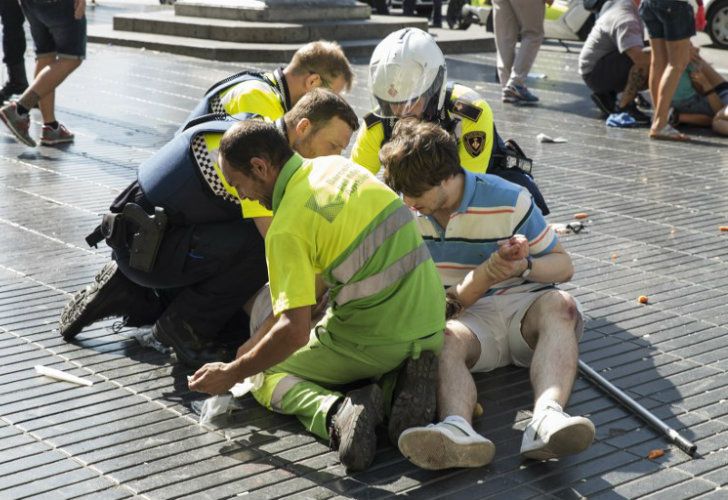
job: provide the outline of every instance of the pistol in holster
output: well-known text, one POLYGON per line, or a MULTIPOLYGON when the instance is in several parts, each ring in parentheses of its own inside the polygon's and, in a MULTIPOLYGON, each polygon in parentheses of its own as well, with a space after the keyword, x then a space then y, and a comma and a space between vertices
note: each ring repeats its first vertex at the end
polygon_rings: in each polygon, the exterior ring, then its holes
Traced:
POLYGON ((103 216, 101 224, 85 239, 90 246, 96 246, 103 238, 111 248, 124 248, 129 250, 130 256, 129 267, 145 272, 150 272, 154 266, 167 224, 167 216, 163 208, 155 206, 154 215, 148 215, 138 204, 128 202, 120 213, 108 213, 103 216))

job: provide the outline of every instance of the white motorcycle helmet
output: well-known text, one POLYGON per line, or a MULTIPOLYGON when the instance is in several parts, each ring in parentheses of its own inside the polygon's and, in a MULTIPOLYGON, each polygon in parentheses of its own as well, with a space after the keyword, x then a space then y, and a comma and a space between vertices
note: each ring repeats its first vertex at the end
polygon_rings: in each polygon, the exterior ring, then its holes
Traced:
POLYGON ((444 55, 431 35, 417 28, 404 28, 390 34, 379 43, 372 54, 369 67, 369 87, 375 106, 379 107, 377 114, 385 118, 402 118, 408 116, 415 116, 433 120, 437 118, 444 105, 447 75, 444 55))

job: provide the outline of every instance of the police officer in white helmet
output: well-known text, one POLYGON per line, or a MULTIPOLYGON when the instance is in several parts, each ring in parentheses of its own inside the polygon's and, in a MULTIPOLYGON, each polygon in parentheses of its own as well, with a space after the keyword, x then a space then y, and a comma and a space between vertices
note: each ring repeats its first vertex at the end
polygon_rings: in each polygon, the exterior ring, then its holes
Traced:
POLYGON ((491 108, 482 96, 468 87, 447 80, 447 70, 444 56, 431 35, 417 28, 405 28, 392 33, 383 39, 375 49, 370 60, 368 81, 374 108, 364 119, 366 126, 361 128, 352 152, 351 159, 376 174, 380 170, 379 149, 389 139, 396 120, 411 117, 437 123, 457 138, 460 161, 463 168, 476 173, 491 173, 528 188, 544 215, 550 212, 530 173, 531 163, 514 141, 503 141, 497 133, 491 108))

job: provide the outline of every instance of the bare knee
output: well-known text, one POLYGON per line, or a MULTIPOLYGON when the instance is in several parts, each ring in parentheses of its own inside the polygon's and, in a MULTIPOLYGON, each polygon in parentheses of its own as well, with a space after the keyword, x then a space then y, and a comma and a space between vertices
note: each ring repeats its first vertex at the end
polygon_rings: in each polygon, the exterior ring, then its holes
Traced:
POLYGON ((570 325, 575 326, 579 317, 579 312, 575 301, 571 295, 566 292, 558 290, 548 294, 550 309, 555 312, 562 321, 570 325))
POLYGON ((460 322, 454 321, 449 321, 445 330, 444 342, 440 357, 440 366, 449 365, 453 363, 465 363, 468 368, 473 367, 480 355, 480 343, 472 332, 460 322))
POLYGON ((529 310, 524 320, 522 329, 525 340, 533 349, 536 345, 540 332, 549 331, 562 335, 573 335, 577 340, 578 331, 577 326, 581 318, 576 302, 572 296, 566 292, 559 290, 555 290, 542 295, 529 310))
POLYGON ((58 63, 66 70, 70 72, 75 70, 81 65, 82 61, 81 59, 69 58, 65 58, 61 59, 58 59, 58 63))

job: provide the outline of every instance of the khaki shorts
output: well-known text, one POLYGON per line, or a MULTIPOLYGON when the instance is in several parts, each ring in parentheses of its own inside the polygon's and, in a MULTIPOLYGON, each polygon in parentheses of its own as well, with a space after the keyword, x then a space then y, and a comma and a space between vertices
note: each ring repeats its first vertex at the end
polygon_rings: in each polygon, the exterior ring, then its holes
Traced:
MULTIPOLYGON (((529 367, 533 355, 533 351, 523 338, 521 331, 521 323, 526 313, 536 300, 545 294, 556 289, 552 288, 545 290, 484 297, 466 309, 455 321, 464 324, 478 339, 481 346, 481 356, 471 370, 473 372, 485 372, 512 364, 522 367, 529 367)), ((583 332, 583 316, 581 304, 574 298, 579 314, 576 330, 579 339, 583 332)))

